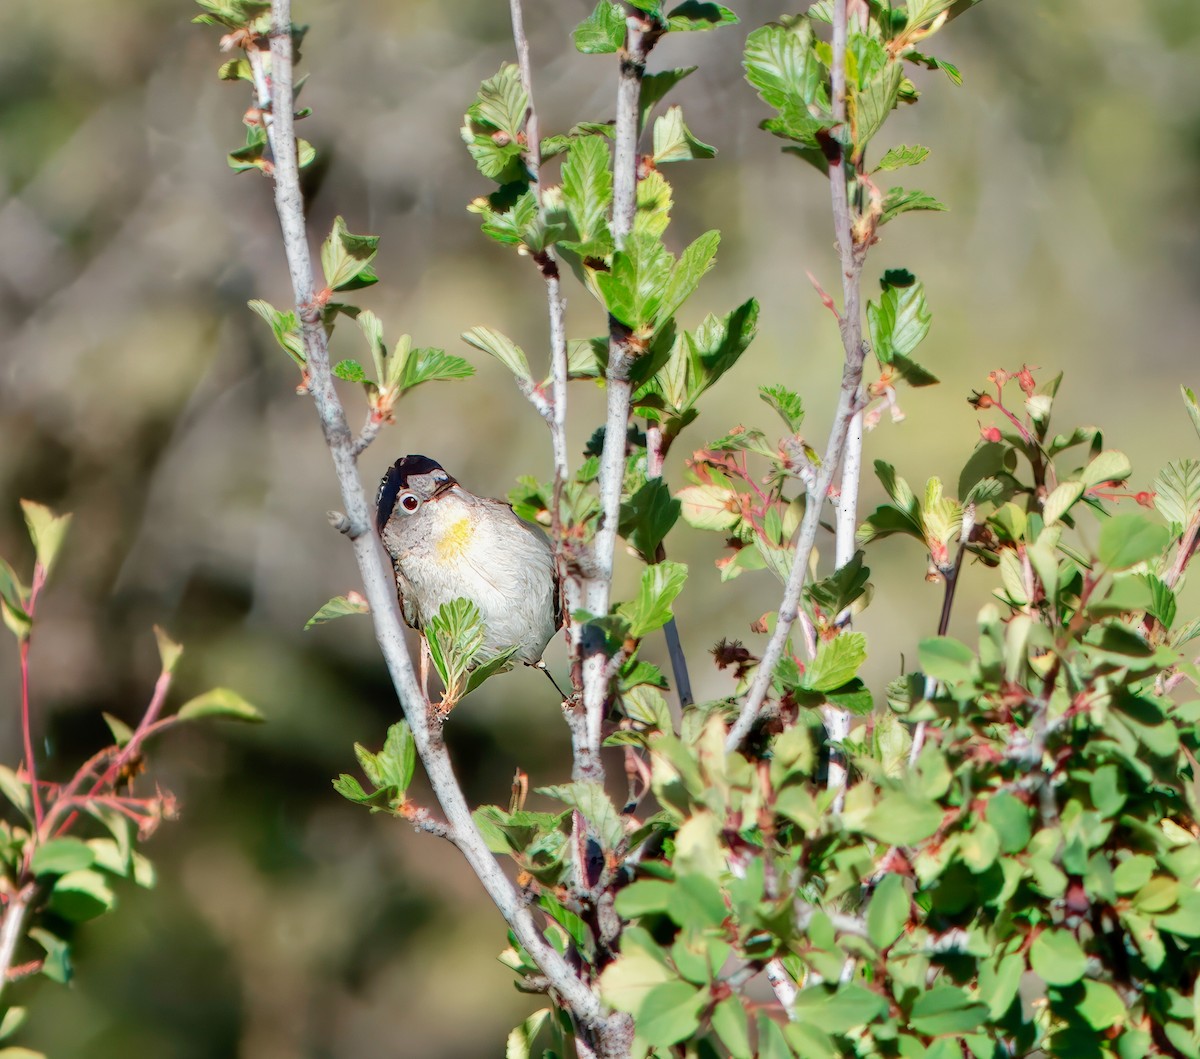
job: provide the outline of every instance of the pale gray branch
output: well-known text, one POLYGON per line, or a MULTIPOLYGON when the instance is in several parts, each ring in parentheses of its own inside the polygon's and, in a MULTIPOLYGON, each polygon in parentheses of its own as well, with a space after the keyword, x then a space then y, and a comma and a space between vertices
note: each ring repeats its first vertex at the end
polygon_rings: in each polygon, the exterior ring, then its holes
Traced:
MULTIPOLYGON (((726 740, 728 750, 738 748, 757 720, 797 614, 824 503, 838 465, 842 463, 852 422, 861 411, 861 379, 866 350, 862 338, 860 277, 863 251, 855 245, 847 188, 844 153, 840 150, 828 164, 834 224, 838 244, 844 303, 839 323, 844 353, 844 364, 837 408, 815 487, 811 490, 800 530, 791 572, 779 610, 777 622, 740 713, 726 740)), ((842 123, 846 120, 845 56, 847 33, 847 0, 834 0, 831 80, 833 117, 842 123)), ((852 470, 852 482, 843 482, 837 522, 837 557, 839 566, 853 555, 853 537, 861 451, 846 462, 852 470)), ((825 713, 831 736, 843 739, 849 728, 849 715, 832 707, 825 713)), ((830 785, 844 787, 846 770, 835 758, 830 767, 830 785)))
MULTIPOLYGON (((381 651, 413 734, 418 753, 456 844, 519 941, 551 983, 554 990, 585 1027, 599 1028, 605 1019, 597 997, 548 943, 480 835, 453 771, 439 728, 430 723, 430 706, 419 685, 403 635, 394 583, 371 522, 367 500, 358 475, 351 433, 333 384, 326 337, 315 296, 298 169, 292 105, 293 85, 290 0, 272 0, 271 93, 282 105, 274 109, 269 128, 274 164, 275 198, 298 316, 301 321, 311 391, 339 480, 351 538, 381 651)), ((270 109, 270 99, 259 99, 263 110, 270 109)))
POLYGON ((28 917, 37 894, 37 884, 30 881, 18 890, 10 894, 4 909, 3 921, 0 925, 0 996, 7 985, 18 945, 25 934, 28 917))

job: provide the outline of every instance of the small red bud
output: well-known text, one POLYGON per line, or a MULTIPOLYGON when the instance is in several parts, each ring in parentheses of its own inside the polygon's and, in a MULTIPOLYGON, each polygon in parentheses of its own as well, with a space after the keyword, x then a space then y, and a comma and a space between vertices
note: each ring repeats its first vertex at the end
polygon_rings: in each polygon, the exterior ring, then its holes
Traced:
POLYGON ((981 429, 980 433, 983 440, 992 443, 998 443, 1002 441, 1002 434, 998 427, 992 426, 981 429))
POLYGON ((1151 508, 1155 506, 1155 492, 1151 491, 1141 491, 1136 494, 1135 498, 1137 503, 1141 506, 1151 508))

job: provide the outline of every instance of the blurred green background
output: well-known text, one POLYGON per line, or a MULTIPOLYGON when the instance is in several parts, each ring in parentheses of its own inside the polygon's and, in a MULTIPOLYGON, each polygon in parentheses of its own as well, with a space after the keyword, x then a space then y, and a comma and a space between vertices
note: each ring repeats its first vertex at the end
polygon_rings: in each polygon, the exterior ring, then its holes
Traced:
MULTIPOLYGON (((154 893, 124 891, 118 912, 78 932, 75 984, 34 986, 26 1043, 58 1057, 179 1059, 502 1055, 504 1032, 534 1006, 493 958, 504 945, 503 925, 449 847, 340 801, 328 780, 353 766, 352 742, 378 745, 398 710, 364 619, 303 631, 304 622, 327 598, 356 586, 351 553, 324 520, 339 498, 309 400, 293 395, 296 373, 245 301, 290 301, 268 180, 229 172, 223 156, 240 143, 245 88, 217 82, 217 32, 188 25, 194 9, 182 0, 7 0, 0 18, 0 553, 27 571, 30 557, 15 499, 31 497, 76 514, 65 559, 44 601, 33 647, 36 713, 53 774, 102 744, 102 709, 135 720, 155 677, 154 622, 188 645, 175 701, 215 684, 232 685, 261 707, 268 725, 177 733, 154 752, 154 775, 180 795, 183 815, 149 844, 161 878, 154 893)), ((978 433, 966 396, 994 367, 1066 369, 1057 422, 1099 423, 1134 459, 1140 489, 1169 457, 1195 454, 1197 441, 1177 398, 1179 382, 1195 385, 1200 267, 1200 21, 1193 0, 1070 0, 1027 5, 991 0, 951 26, 931 50, 962 66, 965 86, 921 74, 922 102, 888 122, 884 143, 926 143, 934 155, 907 179, 950 205, 948 215, 908 215, 886 228, 866 273, 907 266, 926 282, 935 324, 920 356, 944 385, 902 396, 907 422, 886 422, 866 440, 868 460, 885 456, 916 483, 937 472, 954 480, 978 433)), ((352 230, 381 234, 380 285, 363 295, 388 329, 462 354, 459 332, 481 323, 507 331, 543 364, 546 330, 542 287, 533 269, 482 239, 465 203, 485 189, 457 135, 478 83, 512 55, 503 0, 297 0, 295 17, 312 25, 304 51, 310 117, 300 129, 320 153, 308 178, 314 239, 341 213, 352 230)), ((676 94, 695 133, 721 150, 715 161, 675 167, 674 247, 712 226, 725 233, 719 266, 684 313, 685 324, 756 295, 763 303, 761 335, 673 453, 668 475, 677 484, 686 454, 737 422, 775 428, 756 386, 781 381, 804 394, 810 438, 823 439, 840 370, 836 330, 804 275, 837 286, 825 184, 755 127, 766 112, 740 76, 744 34, 782 12, 771 4, 740 3, 741 27, 666 39, 651 66, 701 65, 676 94)), ((362 461, 368 484, 403 452, 435 455, 473 491, 503 496, 519 473, 551 473, 546 431, 497 365, 484 361, 470 382, 422 389, 362 461)), ((540 785, 567 777, 565 730, 542 677, 523 671, 493 682, 456 711, 447 734, 471 800, 504 802, 518 764, 540 785)), ((701 698, 729 690, 705 651, 777 603, 776 584, 763 572, 721 587, 713 564, 720 542, 678 529, 669 548, 694 570, 678 616, 701 698)), ((527 0, 543 133, 612 114, 612 61, 575 55, 568 31, 591 7, 580 0, 527 0)), ((941 590, 925 584, 914 545, 886 542, 873 553, 877 603, 864 617, 876 690, 935 625, 941 590)), ((19 760, 16 652, 0 644, 3 761, 19 760)), ((575 287, 567 309, 574 338, 600 332, 599 312, 575 287)), ((574 440, 581 445, 597 422, 598 394, 580 384, 574 440)), ((968 569, 956 625, 969 630, 983 580, 968 569)), ((335 356, 355 355, 355 334, 344 325, 335 337, 335 356)))

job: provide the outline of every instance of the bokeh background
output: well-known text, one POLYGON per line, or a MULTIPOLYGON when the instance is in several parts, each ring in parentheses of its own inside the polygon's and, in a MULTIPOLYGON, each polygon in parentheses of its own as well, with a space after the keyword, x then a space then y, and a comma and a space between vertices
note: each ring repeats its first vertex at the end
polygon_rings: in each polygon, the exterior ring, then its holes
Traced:
MULTIPOLYGON (((153 893, 122 891, 118 912, 79 931, 75 984, 34 986, 26 1043, 58 1057, 179 1059, 502 1055, 504 1032, 534 1006, 493 958, 504 945, 503 926, 452 849, 340 800, 328 781, 354 765, 352 742, 378 745, 398 710, 364 619, 302 631, 322 601, 356 586, 351 553, 324 520, 337 492, 309 401, 294 395, 296 373, 245 301, 290 299, 267 180, 229 172, 223 156, 240 143, 245 88, 217 82, 217 33, 192 25, 185 0, 9 0, 0 13, 0 553, 26 571, 31 560, 15 500, 28 496, 76 514, 65 559, 44 601, 34 649, 36 711, 50 770, 60 772, 103 741, 102 709, 135 720, 155 677, 154 622, 188 645, 175 701, 215 684, 231 685, 260 706, 269 724, 177 733, 155 752, 155 775, 180 795, 183 815, 149 844, 161 876, 153 893)), ((952 212, 904 216, 886 229, 866 275, 904 265, 926 280, 935 326, 920 355, 944 385, 903 396, 907 421, 868 436, 868 459, 886 457, 912 480, 955 474, 977 438, 977 416, 964 399, 994 367, 1066 370, 1058 422, 1104 424, 1109 443, 1130 451, 1143 489, 1166 459, 1198 450, 1177 389, 1196 380, 1200 238, 1200 18, 1192 0, 1065 0, 1027 5, 988 0, 938 37, 934 51, 962 66, 965 86, 923 73, 921 103, 889 121, 885 141, 928 144, 933 156, 905 180, 942 198, 952 212)), ((352 230, 382 234, 378 285, 363 296, 388 329, 463 354, 460 331, 484 323, 513 335, 538 363, 546 348, 542 288, 532 268, 483 240, 465 203, 485 189, 459 139, 460 118, 478 83, 512 55, 503 0, 298 0, 296 18, 309 22, 305 135, 320 153, 308 180, 314 239, 341 213, 352 230)), ((651 66, 701 65, 676 94, 695 133, 721 149, 715 161, 675 167, 674 247, 712 226, 724 231, 720 263, 684 314, 687 323, 756 295, 763 304, 761 335, 675 451, 668 474, 678 484, 685 455, 737 422, 775 428, 756 386, 783 381, 805 395, 810 436, 823 440, 839 372, 836 330, 804 277, 809 268, 832 290, 837 284, 825 184, 755 127, 766 113, 739 73, 745 33, 782 11, 769 3, 740 3, 741 27, 666 39, 651 66)), ((550 474, 546 433, 498 365, 483 361, 474 380, 420 390, 362 462, 369 482, 401 452, 433 454, 474 491, 503 496, 519 473, 550 474)), ((541 677, 524 671, 493 682, 456 711, 447 733, 471 800, 504 802, 518 764, 539 785, 566 777, 565 731, 541 677)), ((527 0, 543 132, 612 115, 612 61, 574 54, 568 31, 591 7, 580 0, 527 0)), ((701 696, 728 690, 704 651, 774 605, 777 587, 764 572, 721 587, 713 564, 719 542, 677 530, 669 547, 694 568, 679 618, 701 696)), ((876 690, 935 625, 939 600, 910 544, 886 542, 872 560, 879 601, 864 617, 876 690)), ((15 648, 0 642, 0 753, 13 765, 20 758, 15 648)), ((569 292, 571 335, 599 334, 601 318, 581 290, 569 292)), ((595 425, 599 395, 580 385, 575 440, 581 444, 595 425)), ((966 628, 983 589, 968 571, 958 621, 966 628)), ((357 335, 341 327, 334 355, 355 356, 357 335)))

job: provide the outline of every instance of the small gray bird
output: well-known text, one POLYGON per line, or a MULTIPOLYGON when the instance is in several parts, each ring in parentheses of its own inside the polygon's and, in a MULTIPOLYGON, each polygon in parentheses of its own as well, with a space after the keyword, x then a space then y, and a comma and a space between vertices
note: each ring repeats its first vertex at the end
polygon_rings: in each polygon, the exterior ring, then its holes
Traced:
POLYGON ((504 500, 479 497, 465 489, 437 462, 419 454, 400 457, 382 478, 376 499, 378 531, 393 562, 404 619, 412 627, 422 631, 441 605, 461 597, 477 605, 484 625, 484 651, 491 656, 515 646, 514 659, 547 671, 541 659, 544 648, 562 624, 561 596, 551 543, 541 529, 521 519, 504 500))

